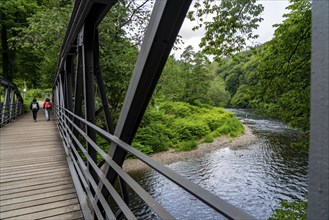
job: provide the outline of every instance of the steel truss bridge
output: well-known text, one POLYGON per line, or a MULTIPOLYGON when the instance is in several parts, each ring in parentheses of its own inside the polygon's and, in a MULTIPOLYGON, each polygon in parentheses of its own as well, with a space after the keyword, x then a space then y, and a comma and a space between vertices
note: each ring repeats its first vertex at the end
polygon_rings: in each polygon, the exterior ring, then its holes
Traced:
MULTIPOLYGON (((181 176, 132 147, 131 144, 176 38, 192 0, 156 0, 147 30, 136 62, 118 121, 115 128, 112 121, 110 107, 99 64, 99 57, 98 26, 106 15, 117 2, 117 0, 76 0, 61 49, 60 59, 53 87, 53 96, 57 121, 57 125, 65 151, 69 168, 84 219, 137 219, 129 207, 129 196, 127 192, 128 187, 134 191, 154 212, 160 219, 171 219, 175 218, 153 198, 131 177, 122 169, 122 165, 128 153, 142 161, 151 168, 167 178, 223 216, 229 219, 256 219, 247 213, 216 196, 181 176), (96 143, 96 136, 104 137, 110 146, 109 152, 104 152, 96 143), (103 110, 107 130, 102 129, 96 126, 96 115, 103 110), (96 97, 95 89, 98 89, 99 99, 103 102, 98 110, 95 105, 96 97), (102 157, 102 163, 97 163, 97 157, 102 157), (119 182, 119 187, 114 187, 115 181, 119 182)), ((328 219, 328 111, 328 20, 324 15, 328 15, 328 1, 313 1, 312 45, 313 49, 312 60, 311 145, 310 150, 308 219, 328 219)), ((4 100, 1 106, 1 127, 15 120, 22 114, 22 98, 14 85, 1 79, 1 84, 5 91, 4 100)))

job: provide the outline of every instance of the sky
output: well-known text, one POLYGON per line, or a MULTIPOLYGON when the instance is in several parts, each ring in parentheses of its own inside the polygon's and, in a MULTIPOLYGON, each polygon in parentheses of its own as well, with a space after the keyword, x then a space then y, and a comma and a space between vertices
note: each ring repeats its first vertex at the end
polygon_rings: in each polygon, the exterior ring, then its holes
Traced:
MULTIPOLYGON (((262 14, 263 20, 258 28, 255 33, 259 34, 259 38, 257 39, 257 43, 264 43, 272 39, 274 33, 274 29, 271 25, 281 23, 283 20, 282 14, 289 12, 285 9, 289 4, 289 0, 260 0, 259 3, 263 4, 264 10, 262 14)), ((200 43, 201 39, 205 32, 204 30, 192 31, 192 27, 196 24, 186 19, 185 20, 180 30, 179 34, 184 42, 184 44, 179 46, 181 49, 177 51, 172 51, 176 59, 179 59, 180 55, 188 45, 192 45, 195 51, 197 51, 200 49, 198 45, 200 43)), ((189 8, 193 9, 193 2, 189 8)))

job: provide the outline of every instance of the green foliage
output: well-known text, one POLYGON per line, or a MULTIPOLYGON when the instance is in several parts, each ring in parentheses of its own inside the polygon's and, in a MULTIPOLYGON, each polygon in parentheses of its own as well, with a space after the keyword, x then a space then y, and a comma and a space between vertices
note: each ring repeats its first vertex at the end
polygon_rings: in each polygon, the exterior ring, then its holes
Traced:
POLYGON ((218 76, 216 77, 215 77, 213 81, 210 82, 210 86, 207 92, 207 95, 209 99, 209 103, 214 106, 223 107, 227 106, 229 102, 230 98, 230 94, 227 90, 226 92, 225 84, 222 78, 218 76))
POLYGON ((217 72, 225 82, 226 90, 230 92, 232 98, 230 103, 233 107, 256 108, 267 115, 281 120, 287 123, 292 127, 297 128, 303 131, 309 131, 310 126, 309 122, 310 110, 310 88, 311 34, 311 2, 306 0, 293 1, 289 7, 290 12, 283 16, 287 19, 281 24, 276 25, 277 28, 273 39, 263 45, 252 50, 237 54, 234 58, 225 60, 219 68, 217 72))
POLYGON ((230 137, 236 137, 241 134, 244 133, 244 128, 240 121, 232 116, 226 119, 223 125, 218 128, 213 132, 214 136, 227 135, 230 137))
POLYGON ((188 17, 191 20, 199 20, 198 25, 193 29, 197 29, 203 26, 206 31, 205 35, 202 39, 200 45, 203 49, 203 53, 215 55, 215 60, 221 60, 223 57, 232 55, 244 49, 247 41, 252 40, 259 36, 255 34, 252 31, 257 28, 263 19, 260 16, 264 8, 261 4, 257 4, 255 0, 244 1, 238 0, 225 0, 218 2, 215 0, 208 0, 206 1, 195 1, 194 6, 195 9, 189 12, 188 17), (210 15, 213 17, 212 21, 204 21, 203 18, 206 15, 210 15))
POLYGON ((214 140, 213 134, 207 134, 204 139, 204 142, 209 143, 213 142, 214 140))
POLYGON ((172 127, 176 134, 176 138, 179 140, 195 140, 199 139, 203 137, 210 132, 208 125, 204 122, 200 120, 193 120, 191 116, 188 121, 186 118, 179 118, 175 120, 172 126, 172 127))
POLYGON ((145 152, 149 151, 150 146, 153 152, 157 152, 166 150, 171 147, 178 151, 184 151, 194 149, 196 146, 196 141, 200 140, 204 137, 206 142, 212 142, 214 137, 217 137, 221 135, 227 135, 234 137, 244 132, 244 129, 241 123, 233 117, 232 113, 228 112, 221 108, 211 107, 199 107, 180 102, 174 102, 164 101, 157 103, 157 108, 154 108, 149 107, 145 114, 134 140, 133 146, 138 146, 141 150, 145 145, 145 152))
POLYGON ((148 145, 144 145, 136 141, 135 140, 132 144, 132 146, 143 153, 148 155, 153 153, 153 151, 152 147, 148 145))
POLYGON ((290 202, 286 201, 282 201, 279 208, 275 210, 271 217, 270 216, 269 220, 306 220, 307 218, 307 202, 303 201, 296 201, 290 202))
POLYGON ((45 4, 41 6, 39 11, 29 18, 27 21, 28 27, 19 27, 20 34, 11 40, 17 41, 18 51, 16 58, 17 66, 17 73, 15 77, 17 79, 22 79, 26 80, 28 88, 47 88, 51 87, 54 79, 55 70, 57 65, 59 49, 64 37, 65 32, 69 18, 72 5, 68 2, 64 4, 58 4, 54 2, 53 3, 45 4), (56 24, 54 25, 48 25, 50 24, 56 24))
POLYGON ((183 102, 164 102, 159 104, 159 108, 167 114, 170 115, 174 115, 175 117, 179 117, 184 118, 188 116, 191 116, 191 114, 197 113, 199 112, 199 108, 195 106, 193 106, 183 102))
POLYGON ((196 141, 192 140, 188 140, 190 141, 186 141, 180 142, 178 143, 175 149, 177 150, 175 151, 190 151, 197 148, 197 144, 196 141))
POLYGON ((27 22, 28 18, 32 16, 40 10, 38 3, 41 1, 31 0, 7 0, 0 2, 0 18, 1 52, 1 56, 0 65, 2 68, 0 72, 0 76, 2 76, 7 80, 13 82, 14 76, 16 74, 17 70, 16 58, 17 54, 21 54, 17 45, 21 41, 15 38, 20 34, 22 28, 28 26, 27 22))
POLYGON ((171 144, 171 141, 169 137, 170 135, 170 130, 164 125, 160 123, 156 122, 155 122, 145 127, 141 127, 135 137, 134 142, 138 143, 141 145, 146 146, 150 146, 152 150, 152 151, 157 152, 162 151, 166 151, 171 144))

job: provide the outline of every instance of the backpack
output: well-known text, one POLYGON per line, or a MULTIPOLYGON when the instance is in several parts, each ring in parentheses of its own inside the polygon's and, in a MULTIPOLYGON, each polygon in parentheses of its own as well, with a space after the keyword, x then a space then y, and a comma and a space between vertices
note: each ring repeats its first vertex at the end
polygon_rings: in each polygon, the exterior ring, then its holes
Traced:
POLYGON ((37 103, 33 102, 32 105, 32 110, 37 110, 38 108, 38 107, 37 103))

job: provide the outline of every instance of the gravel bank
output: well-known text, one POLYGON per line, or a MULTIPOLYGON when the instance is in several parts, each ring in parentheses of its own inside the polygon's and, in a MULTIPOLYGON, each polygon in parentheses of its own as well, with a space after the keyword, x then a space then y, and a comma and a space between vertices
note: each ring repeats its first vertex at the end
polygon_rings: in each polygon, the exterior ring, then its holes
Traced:
MULTIPOLYGON (((207 153, 209 153, 215 150, 228 147, 235 149, 245 146, 247 146, 254 142, 256 138, 251 129, 244 125, 245 129, 245 133, 240 136, 235 138, 221 137, 217 138, 211 143, 203 143, 198 145, 197 149, 191 151, 185 152, 176 152, 172 149, 168 150, 168 151, 156 153, 151 156, 153 159, 164 165, 199 157, 207 153)), ((139 160, 135 159, 127 159, 123 165, 123 169, 127 172, 131 172, 142 171, 150 169, 148 166, 139 160)))

